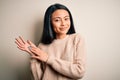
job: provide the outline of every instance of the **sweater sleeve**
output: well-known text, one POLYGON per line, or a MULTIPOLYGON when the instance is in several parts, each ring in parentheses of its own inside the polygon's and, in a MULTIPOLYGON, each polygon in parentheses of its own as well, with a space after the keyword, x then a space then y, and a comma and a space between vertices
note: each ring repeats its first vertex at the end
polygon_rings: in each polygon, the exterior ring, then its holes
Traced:
POLYGON ((31 59, 30 63, 31 61, 31 69, 33 76, 34 80, 40 80, 42 78, 43 72, 41 66, 41 62, 39 62, 35 59, 31 59))
MULTIPOLYGON (((34 80, 41 80, 41 79, 43 75, 43 73, 42 62, 37 60, 38 59, 33 59, 33 57, 30 61, 31 66, 30 64, 31 68, 31 69, 33 76, 34 80)), ((41 48, 41 44, 39 44, 38 47, 41 48)))
POLYGON ((64 60, 56 58, 54 58, 51 56, 50 55, 47 61, 47 65, 48 63, 51 67, 52 65, 52 68, 61 74, 68 77, 75 79, 79 79, 83 77, 85 70, 85 64, 86 60, 85 62, 85 56, 84 43, 84 39, 79 36, 77 36, 75 42, 75 48, 76 50, 74 54, 75 54, 74 58, 74 62, 71 62, 64 60))

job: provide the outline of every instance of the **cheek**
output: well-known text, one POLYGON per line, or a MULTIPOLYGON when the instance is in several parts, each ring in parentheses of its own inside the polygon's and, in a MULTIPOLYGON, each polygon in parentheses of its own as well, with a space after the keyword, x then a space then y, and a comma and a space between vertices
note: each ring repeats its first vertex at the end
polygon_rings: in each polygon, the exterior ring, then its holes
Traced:
POLYGON ((52 22, 53 27, 59 27, 60 25, 60 23, 59 22, 55 23, 57 22, 52 22))
POLYGON ((55 25, 53 25, 53 29, 56 33, 58 31, 58 27, 55 25))
POLYGON ((57 33, 59 30, 59 28, 55 26, 53 26, 53 30, 57 33))
POLYGON ((67 31, 69 31, 71 24, 69 21, 67 24, 67 31))
POLYGON ((60 25, 59 23, 52 23, 53 29, 58 29, 60 25))

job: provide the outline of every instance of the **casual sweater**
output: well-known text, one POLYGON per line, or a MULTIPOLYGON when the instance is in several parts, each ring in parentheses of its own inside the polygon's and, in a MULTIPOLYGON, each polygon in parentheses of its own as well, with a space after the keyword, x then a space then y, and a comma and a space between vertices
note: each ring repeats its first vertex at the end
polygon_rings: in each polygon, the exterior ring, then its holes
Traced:
POLYGON ((82 78, 85 72, 85 56, 86 58, 85 54, 84 41, 83 37, 82 37, 78 34, 74 33, 76 34, 71 34, 66 36, 65 38, 61 39, 55 39, 51 44, 47 45, 40 43, 38 47, 42 50, 46 52, 48 55, 49 56, 47 61, 46 63, 33 59, 31 61, 31 67, 34 79, 35 80, 78 80, 82 78))

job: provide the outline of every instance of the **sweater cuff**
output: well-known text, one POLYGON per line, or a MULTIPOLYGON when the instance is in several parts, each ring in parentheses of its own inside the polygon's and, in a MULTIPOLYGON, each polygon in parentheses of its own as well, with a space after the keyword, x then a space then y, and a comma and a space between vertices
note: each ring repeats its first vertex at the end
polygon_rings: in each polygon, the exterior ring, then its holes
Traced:
POLYGON ((35 63, 38 62, 34 59, 30 59, 30 63, 35 63))
POLYGON ((49 56, 46 62, 48 64, 52 65, 54 62, 53 63, 54 59, 52 56, 49 56))

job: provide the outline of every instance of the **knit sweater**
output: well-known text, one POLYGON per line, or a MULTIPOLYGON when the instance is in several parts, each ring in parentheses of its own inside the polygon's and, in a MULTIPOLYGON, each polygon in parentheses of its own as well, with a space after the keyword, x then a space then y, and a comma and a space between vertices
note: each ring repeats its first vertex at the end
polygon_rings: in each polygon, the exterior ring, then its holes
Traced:
POLYGON ((85 54, 84 39, 80 35, 75 33, 76 34, 71 34, 66 36, 65 38, 61 39, 55 39, 51 44, 47 45, 40 43, 38 47, 42 50, 46 52, 49 56, 47 61, 46 63, 33 59, 31 61, 31 67, 34 79, 35 80, 78 80, 82 78, 85 72, 85 59, 86 61, 85 56, 86 58, 85 54))

